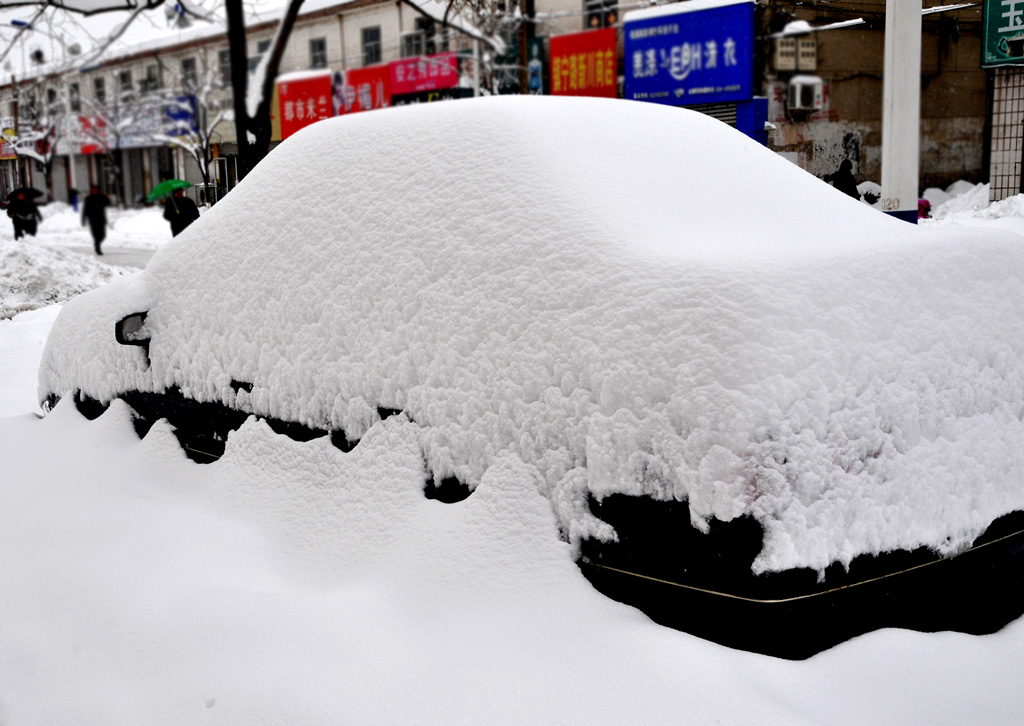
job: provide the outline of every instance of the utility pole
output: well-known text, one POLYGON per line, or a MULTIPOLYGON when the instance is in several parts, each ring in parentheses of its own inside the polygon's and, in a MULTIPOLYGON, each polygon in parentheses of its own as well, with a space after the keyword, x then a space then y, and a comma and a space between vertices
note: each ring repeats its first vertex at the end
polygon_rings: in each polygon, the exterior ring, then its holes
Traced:
POLYGON ((922 33, 922 0, 887 0, 886 5, 883 88, 882 141, 882 209, 893 216, 915 223, 917 219, 919 169, 921 37, 922 33))

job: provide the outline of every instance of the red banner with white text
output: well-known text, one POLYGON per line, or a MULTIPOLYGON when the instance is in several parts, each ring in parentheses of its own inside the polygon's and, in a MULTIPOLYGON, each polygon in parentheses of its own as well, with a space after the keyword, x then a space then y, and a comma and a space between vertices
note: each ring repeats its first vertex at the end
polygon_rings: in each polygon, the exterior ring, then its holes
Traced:
POLYGON ((457 86, 459 79, 457 54, 452 51, 428 56, 423 56, 401 59, 390 63, 390 91, 393 96, 452 88, 457 86))
POLYGON ((278 79, 277 86, 282 141, 304 127, 323 119, 331 117, 333 110, 331 101, 332 93, 330 71, 325 71, 314 74, 291 75, 278 79))

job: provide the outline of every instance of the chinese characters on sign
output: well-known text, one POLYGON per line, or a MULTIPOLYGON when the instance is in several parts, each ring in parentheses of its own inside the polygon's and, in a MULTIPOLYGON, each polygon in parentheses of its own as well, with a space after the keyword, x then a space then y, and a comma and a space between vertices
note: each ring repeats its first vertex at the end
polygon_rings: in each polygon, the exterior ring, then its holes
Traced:
POLYGON ((335 72, 333 78, 334 106, 335 114, 339 115, 389 107, 391 103, 390 74, 388 65, 378 65, 335 72))
POLYGON ((309 124, 332 116, 332 99, 331 76, 329 70, 316 75, 299 78, 283 79, 278 81, 278 86, 281 126, 281 135, 282 141, 309 124))
POLYGON ((568 35, 554 36, 550 38, 551 95, 590 96, 615 98, 617 94, 616 60, 616 30, 611 28, 568 35))
POLYGON ((1024 64, 1024 0, 986 0, 984 7, 983 34, 982 46, 983 50, 982 65, 988 67, 1000 65, 1017 65, 1024 64))
POLYGON ((392 96, 417 93, 457 87, 459 81, 458 62, 457 54, 452 51, 433 55, 401 59, 390 63, 390 92, 392 96))
POLYGON ((680 13, 670 16, 660 15, 632 20, 627 17, 624 29, 625 65, 625 95, 626 99, 650 101, 674 105, 685 105, 749 100, 753 95, 753 2, 739 3, 680 13))

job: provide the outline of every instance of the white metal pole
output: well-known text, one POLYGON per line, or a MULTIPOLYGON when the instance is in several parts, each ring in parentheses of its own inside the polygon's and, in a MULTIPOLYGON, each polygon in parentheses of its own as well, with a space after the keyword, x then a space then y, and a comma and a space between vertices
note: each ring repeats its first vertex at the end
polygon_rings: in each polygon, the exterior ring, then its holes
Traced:
POLYGON ((922 16, 922 0, 886 0, 882 130, 882 209, 902 218, 916 222, 919 178, 920 90, 922 16))

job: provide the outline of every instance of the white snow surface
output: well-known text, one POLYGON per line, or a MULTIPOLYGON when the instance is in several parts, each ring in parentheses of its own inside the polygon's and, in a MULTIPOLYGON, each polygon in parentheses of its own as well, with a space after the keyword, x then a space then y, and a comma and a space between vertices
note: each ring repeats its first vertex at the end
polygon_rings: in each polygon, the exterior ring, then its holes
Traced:
POLYGON ((453 104, 433 104, 323 121, 287 140, 223 201, 156 254, 146 270, 70 301, 53 327, 40 369, 40 397, 77 389, 104 401, 127 389, 159 390, 178 385, 187 395, 361 437, 377 424, 376 406, 402 409, 416 425, 428 469, 478 486, 495 461, 520 459, 553 505, 559 527, 569 540, 612 534, 586 512, 585 498, 619 492, 688 501, 696 527, 749 514, 765 527, 764 549, 751 565, 756 572, 802 566, 819 569, 864 554, 925 545, 945 554, 964 548, 999 515, 1024 507, 1024 435, 1024 254, 1018 234, 904 224, 850 199, 710 117, 651 104, 592 99, 504 97, 453 104), (146 368, 141 351, 113 342, 113 321, 149 309, 152 367, 146 368), (231 380, 253 382, 253 393, 233 393, 231 380))
MULTIPOLYGON (((531 468, 511 457, 497 457, 471 498, 451 506, 423 498, 422 429, 399 417, 376 423, 356 449, 346 455, 320 440, 300 445, 252 419, 228 439, 225 457, 208 467, 188 461, 163 421, 139 442, 126 407, 117 401, 99 420, 87 422, 65 401, 42 421, 30 414, 0 419, 4 474, 0 481, 0 715, 8 726, 147 724, 154 726, 198 724, 624 724, 848 725, 897 722, 907 726, 976 723, 997 726, 1018 724, 1024 711, 1020 651, 1024 641, 1021 620, 988 637, 887 630, 867 634, 803 662, 789 662, 732 650, 659 626, 634 610, 597 594, 574 565, 531 468)), ((0 351, 11 349, 15 327, 44 329, 39 310, 0 324, 0 351)), ((20 348, 19 364, 31 369, 38 357, 20 348)), ((11 382, 1 377, 0 402, 11 382)))
POLYGON ((97 287, 114 278, 129 273, 126 269, 112 267, 57 246, 39 244, 33 241, 15 241, 11 235, 0 236, 0 320, 12 317, 19 312, 64 302, 86 291, 97 287))

